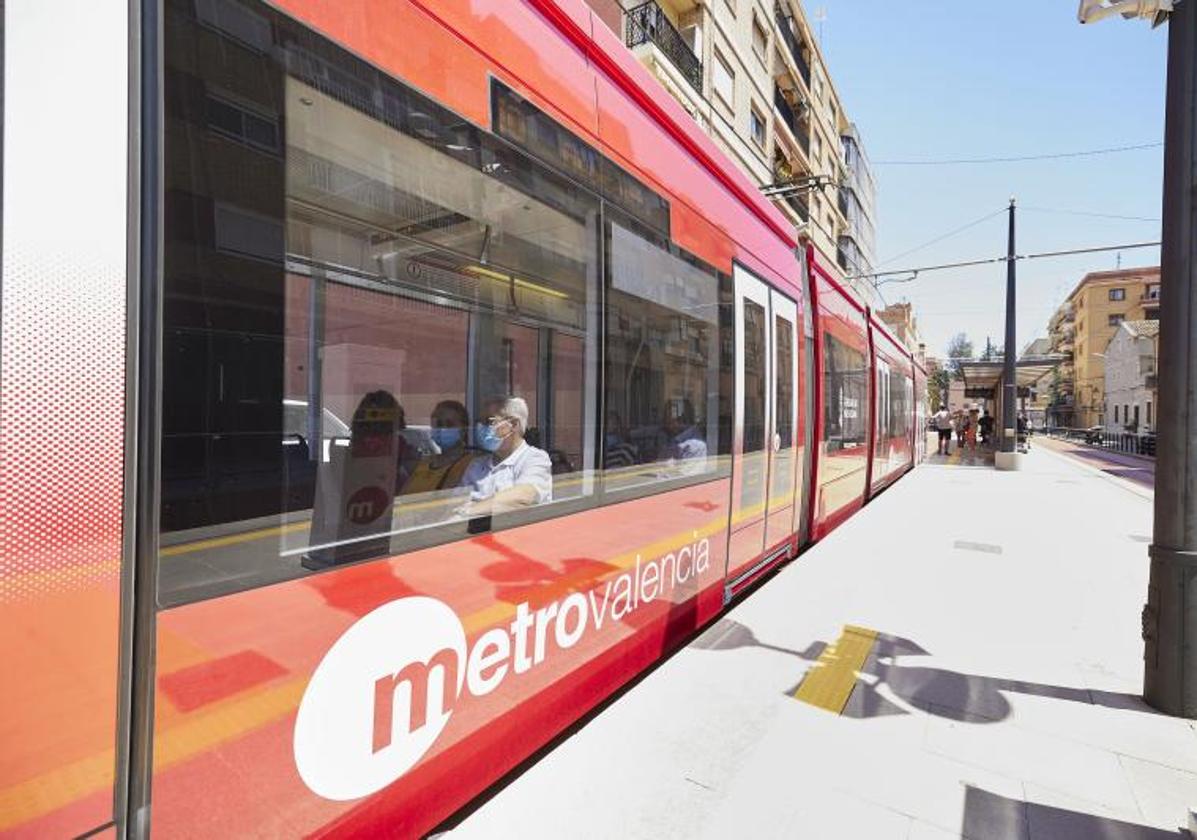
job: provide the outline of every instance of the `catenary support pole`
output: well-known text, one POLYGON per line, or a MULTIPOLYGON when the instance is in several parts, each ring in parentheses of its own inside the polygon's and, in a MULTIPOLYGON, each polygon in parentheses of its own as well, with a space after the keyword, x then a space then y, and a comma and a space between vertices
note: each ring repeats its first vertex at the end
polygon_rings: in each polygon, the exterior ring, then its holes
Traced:
POLYGON ((1142 620, 1145 655, 1144 697, 1150 705, 1168 714, 1197 718, 1197 378, 1197 344, 1192 333, 1197 321, 1194 281, 1197 220, 1194 199, 1197 138, 1197 0, 1186 0, 1176 4, 1169 23, 1161 261, 1161 300, 1156 474, 1153 542, 1150 548, 1150 580, 1142 620))
POLYGON ((1015 361, 1016 355, 1016 326, 1015 313, 1016 291, 1015 228, 1015 199, 1011 197, 1009 208, 1005 337, 1002 406, 1002 433, 999 447, 1001 452, 1012 453, 1016 450, 1016 400, 1017 394, 1015 361))

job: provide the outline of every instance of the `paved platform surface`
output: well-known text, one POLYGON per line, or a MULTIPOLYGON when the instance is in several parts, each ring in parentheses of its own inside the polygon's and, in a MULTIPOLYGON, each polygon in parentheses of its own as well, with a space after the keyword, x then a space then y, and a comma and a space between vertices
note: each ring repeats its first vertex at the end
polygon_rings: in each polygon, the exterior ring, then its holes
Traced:
POLYGON ((1085 461, 1096 468, 1112 475, 1126 479, 1149 489, 1154 488, 1155 470, 1155 459, 1147 457, 1111 451, 1066 440, 1040 436, 1033 439, 1034 443, 1085 461))
POLYGON ((1001 472, 960 462, 921 466, 785 569, 456 827, 449 838, 833 838, 1179 839, 1189 805, 1197 804, 1197 729, 1190 722, 1155 714, 1138 698, 1142 678, 1140 612, 1146 589, 1151 492, 1071 457, 1035 445, 1022 472, 1001 472), (824 703, 846 666, 851 693, 839 714, 824 703))

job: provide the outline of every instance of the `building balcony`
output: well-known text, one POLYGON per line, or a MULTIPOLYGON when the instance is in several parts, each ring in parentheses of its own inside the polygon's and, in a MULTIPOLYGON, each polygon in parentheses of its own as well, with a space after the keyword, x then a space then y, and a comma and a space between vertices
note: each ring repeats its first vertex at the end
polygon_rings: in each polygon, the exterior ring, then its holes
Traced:
POLYGON ((791 16, 785 13, 781 7, 776 6, 774 15, 776 25, 787 52, 808 91, 811 85, 811 72, 809 60, 804 53, 803 43, 797 32, 797 28, 791 16))
POLYGON ((630 49, 650 44, 662 53, 700 96, 702 92, 702 62, 694 53, 660 6, 650 0, 627 11, 625 21, 625 43, 630 49))
POLYGON ((780 87, 775 86, 774 97, 774 108, 779 118, 777 122, 785 127, 797 148, 801 150, 804 159, 804 163, 809 165, 809 153, 810 143, 809 124, 799 115, 795 106, 790 104, 780 87))
POLYGON ((1160 289, 1158 288, 1145 290, 1140 296, 1138 300, 1142 303, 1147 304, 1154 303, 1158 304, 1160 297, 1160 289))

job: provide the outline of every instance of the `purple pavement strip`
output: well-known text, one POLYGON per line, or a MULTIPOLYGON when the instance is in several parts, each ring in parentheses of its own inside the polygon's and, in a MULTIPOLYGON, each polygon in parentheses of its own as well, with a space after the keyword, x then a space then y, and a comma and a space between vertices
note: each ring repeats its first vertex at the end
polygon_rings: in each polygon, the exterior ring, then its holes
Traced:
POLYGON ((1103 471, 1115 476, 1132 481, 1147 487, 1154 487, 1154 478, 1155 464, 1154 460, 1136 456, 1073 444, 1066 444, 1065 446, 1052 448, 1069 455, 1084 459, 1103 471))

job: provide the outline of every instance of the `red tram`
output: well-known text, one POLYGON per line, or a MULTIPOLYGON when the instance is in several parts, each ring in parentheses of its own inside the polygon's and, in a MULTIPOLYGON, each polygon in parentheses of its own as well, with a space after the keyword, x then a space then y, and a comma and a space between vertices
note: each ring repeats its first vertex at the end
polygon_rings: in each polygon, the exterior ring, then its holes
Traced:
POLYGON ((637 674, 686 641, 754 581, 836 527, 925 454, 925 371, 793 236, 785 221, 579 0, 341 0, 90 0, 54 16, 34 0, 4 3, 3 260, 0 305, 0 583, 8 685, 0 697, 0 836, 418 836, 435 827, 637 674), (536 493, 502 505, 469 488, 475 464, 504 465, 479 449, 498 427, 542 460, 536 493), (83 87, 88 95, 47 108, 43 92, 83 87), (82 223, 63 229, 64 203, 82 223))

